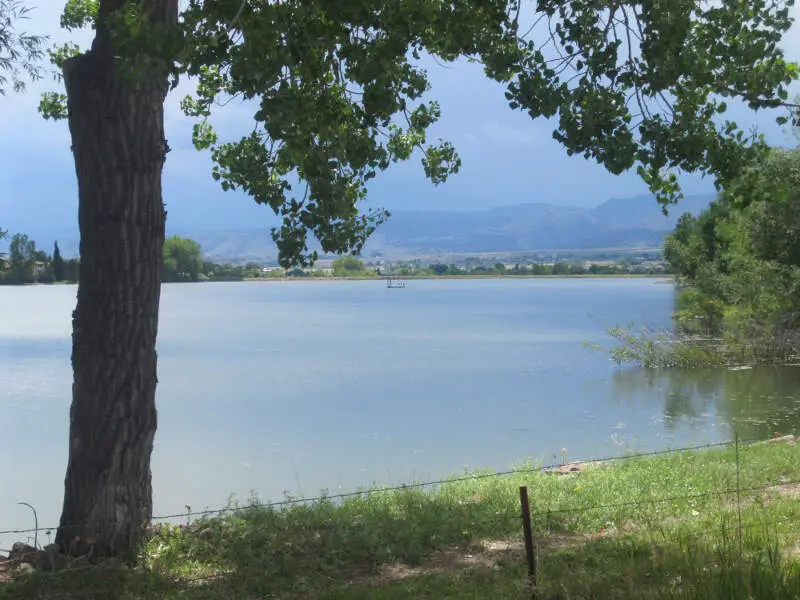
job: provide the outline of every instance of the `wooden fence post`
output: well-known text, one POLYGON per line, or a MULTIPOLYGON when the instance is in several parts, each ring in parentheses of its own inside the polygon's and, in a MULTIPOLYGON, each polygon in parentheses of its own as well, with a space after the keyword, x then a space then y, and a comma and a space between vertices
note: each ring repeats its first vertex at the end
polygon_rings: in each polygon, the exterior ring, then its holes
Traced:
POLYGON ((529 500, 528 497, 528 490, 526 486, 520 486, 520 500, 522 511, 522 515, 524 535, 524 539, 528 570, 529 581, 531 592, 531 599, 536 600, 537 596, 537 581, 535 556, 533 542, 529 500))

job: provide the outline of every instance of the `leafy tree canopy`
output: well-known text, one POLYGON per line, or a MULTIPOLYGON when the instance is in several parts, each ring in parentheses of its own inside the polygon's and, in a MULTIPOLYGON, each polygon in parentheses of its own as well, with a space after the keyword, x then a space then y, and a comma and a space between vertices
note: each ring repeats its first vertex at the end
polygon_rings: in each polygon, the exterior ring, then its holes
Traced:
POLYGON ((57 241, 54 244, 52 260, 52 264, 53 276, 55 281, 64 281, 66 274, 66 265, 61 254, 57 241))
POLYGON ((332 268, 335 275, 339 276, 343 276, 363 273, 365 269, 364 263, 359 259, 353 256, 343 256, 333 261, 332 268))
POLYGON ((35 275, 34 270, 34 265, 37 258, 37 251, 35 242, 29 239, 27 235, 17 233, 12 236, 9 248, 8 259, 10 276, 12 281, 19 283, 25 283, 33 281, 35 275))
POLYGON ((203 264, 201 247, 195 240, 178 236, 174 236, 166 239, 163 247, 164 263, 164 280, 169 281, 198 281, 203 270, 203 264))
POLYGON ((723 333, 730 341, 778 348, 782 352, 800 350, 800 150, 774 150, 730 185, 710 207, 697 218, 687 215, 681 218, 676 230, 666 239, 665 256, 686 288, 680 298, 679 322, 690 330, 700 330, 706 333, 723 333), (735 210, 743 194, 749 195, 747 207, 735 210))
MULTIPOLYGON (((166 59, 176 81, 187 74, 197 81, 196 93, 181 102, 186 114, 195 119, 194 146, 212 152, 214 177, 224 189, 243 190, 282 217, 282 226, 273 231, 283 265, 308 264, 318 256, 309 249, 308 232, 317 238, 325 252, 358 252, 373 229, 389 215, 383 210, 359 211, 368 181, 395 161, 407 160, 419 149, 425 174, 437 185, 458 171, 461 163, 455 148, 445 140, 429 141, 428 130, 440 117, 440 105, 424 97, 431 87, 422 60, 426 54, 446 63, 463 56, 482 64, 488 77, 504 84, 510 107, 536 117, 557 117, 554 137, 571 153, 595 160, 614 174, 635 169, 665 206, 681 197, 675 173, 682 171, 712 175, 720 186, 734 177, 766 148, 762 137, 747 134, 724 117, 729 99, 743 100, 751 109, 787 107, 787 86, 799 76, 797 66, 786 61, 778 43, 793 22, 788 13, 793 0, 736 0, 709 3, 698 0, 542 0, 526 4, 519 0, 406 0, 399 2, 365 0, 269 2, 265 0, 189 0, 176 31, 159 24, 154 4, 104 0, 68 0, 62 19, 65 28, 92 26, 113 35, 121 58, 133 71, 166 59), (221 141, 208 120, 215 106, 234 96, 255 105, 252 132, 238 141, 221 141)), ((65 117, 62 94, 46 94, 40 108, 47 117, 65 117)), ((51 52, 53 61, 60 66, 80 49, 69 45, 51 52)))

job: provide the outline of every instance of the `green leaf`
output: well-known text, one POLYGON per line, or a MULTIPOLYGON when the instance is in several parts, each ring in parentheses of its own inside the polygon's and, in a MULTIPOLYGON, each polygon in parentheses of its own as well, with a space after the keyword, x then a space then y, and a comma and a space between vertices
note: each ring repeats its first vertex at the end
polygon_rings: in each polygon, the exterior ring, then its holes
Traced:
POLYGON ((64 63, 67 59, 75 57, 81 53, 80 47, 76 44, 72 43, 66 43, 59 46, 53 47, 47 51, 51 63, 60 69, 62 69, 64 63))
POLYGON ((67 0, 60 19, 60 25, 63 29, 70 30, 76 30, 89 26, 94 27, 99 8, 99 0, 67 0))
POLYGON ((42 94, 38 108, 39 112, 45 119, 52 120, 62 120, 68 117, 67 95, 53 92, 47 92, 42 94))

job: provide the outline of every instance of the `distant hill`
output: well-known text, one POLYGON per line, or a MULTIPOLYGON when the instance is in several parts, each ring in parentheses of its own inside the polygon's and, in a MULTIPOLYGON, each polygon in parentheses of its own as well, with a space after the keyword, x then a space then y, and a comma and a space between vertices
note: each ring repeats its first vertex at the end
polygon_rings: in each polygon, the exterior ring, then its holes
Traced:
POLYGON ((709 204, 714 195, 687 196, 665 216, 652 196, 621 199, 611 199, 594 208, 567 207, 541 203, 521 204, 472 213, 404 211, 398 211, 378 230, 366 249, 366 253, 378 251, 388 254, 398 253, 407 254, 463 253, 638 247, 661 245, 665 234, 673 229, 680 215, 686 212, 697 214, 709 204))
MULTIPOLYGON (((529 203, 500 207, 477 212, 417 211, 394 211, 390 219, 378 229, 365 248, 364 256, 380 253, 386 257, 440 254, 455 254, 517 252, 547 250, 617 249, 660 246, 665 234, 673 229, 680 215, 686 212, 698 214, 713 200, 714 194, 687 196, 665 216, 652 196, 642 196, 622 199, 612 198, 593 208, 562 206, 546 203, 529 203)), ((198 241, 209 259, 217 261, 270 261, 275 259, 276 251, 267 228, 199 232, 169 227, 169 234, 185 235, 198 241)), ((77 254, 77 239, 62 232, 53 232, 42 239, 58 239, 63 252, 68 255, 77 254)), ((49 250, 49 243, 40 245, 49 250)), ((38 240, 40 235, 31 235, 38 240)))
MULTIPOLYGON (((697 214, 709 204, 714 195, 687 196, 665 216, 652 196, 608 200, 594 208, 569 207, 545 203, 530 203, 501 207, 478 212, 432 211, 394 211, 390 219, 380 227, 365 247, 364 256, 380 253, 386 257, 440 254, 456 254, 609 248, 655 247, 662 245, 664 235, 673 229, 680 215, 686 212, 697 214)), ((215 260, 274 260, 276 254, 268 231, 239 230, 233 231, 185 233, 198 241, 208 256, 215 260)))

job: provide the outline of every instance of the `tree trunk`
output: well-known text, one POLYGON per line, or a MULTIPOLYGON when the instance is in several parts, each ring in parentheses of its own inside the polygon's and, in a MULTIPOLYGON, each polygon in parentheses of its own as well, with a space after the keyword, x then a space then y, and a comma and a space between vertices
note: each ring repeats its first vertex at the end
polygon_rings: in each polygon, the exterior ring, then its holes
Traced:
MULTIPOLYGON (((156 346, 165 224, 161 179, 167 147, 164 135, 163 107, 168 87, 166 72, 162 67, 132 78, 122 76, 110 37, 102 24, 103 13, 108 11, 112 2, 102 1, 97 37, 90 51, 68 61, 63 68, 68 101, 69 123, 79 191, 80 263, 77 305, 73 315, 73 398, 70 414, 69 451, 63 509, 56 541, 62 551, 73 555, 114 556, 134 550, 152 514, 151 456, 157 423, 155 401, 157 378, 156 346)), ((158 11, 157 19, 167 23, 177 13, 177 0, 152 0, 158 11)))

